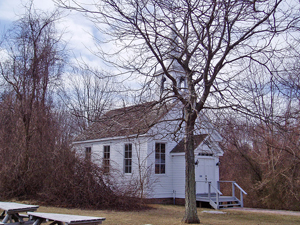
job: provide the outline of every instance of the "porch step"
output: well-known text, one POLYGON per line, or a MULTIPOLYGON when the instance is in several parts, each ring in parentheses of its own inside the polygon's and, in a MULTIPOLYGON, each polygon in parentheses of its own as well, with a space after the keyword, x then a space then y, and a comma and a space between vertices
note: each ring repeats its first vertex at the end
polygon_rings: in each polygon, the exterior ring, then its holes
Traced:
MULTIPOLYGON (((216 187, 213 185, 211 181, 207 181, 207 186, 208 184, 207 190, 208 192, 196 194, 196 201, 199 202, 206 202, 210 204, 213 208, 218 209, 222 208, 243 207, 243 195, 247 195, 247 193, 234 181, 218 181, 216 187), (221 186, 219 185, 222 183, 226 183, 231 184, 232 190, 231 189, 232 196, 223 196, 222 192, 220 190, 221 186), (240 194, 240 198, 236 198, 236 191, 237 189, 240 194)), ((198 190, 197 187, 197 181, 196 184, 196 190, 198 190)))
POLYGON ((241 204, 237 202, 234 203, 230 202, 232 203, 225 202, 227 203, 223 202, 220 202, 219 207, 221 209, 226 208, 241 207, 241 204))
POLYGON ((238 207, 242 207, 242 202, 241 204, 240 200, 235 197, 231 196, 219 196, 218 202, 220 203, 218 205, 217 202, 216 194, 211 194, 211 196, 209 199, 208 194, 199 194, 198 196, 197 194, 196 200, 202 202, 209 202, 212 207, 216 209, 220 209, 238 207))

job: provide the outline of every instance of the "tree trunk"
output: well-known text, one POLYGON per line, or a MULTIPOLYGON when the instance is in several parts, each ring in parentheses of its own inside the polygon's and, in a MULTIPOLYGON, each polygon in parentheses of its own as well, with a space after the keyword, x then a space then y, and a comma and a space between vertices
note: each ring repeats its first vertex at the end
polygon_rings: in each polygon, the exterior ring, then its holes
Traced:
POLYGON ((194 135, 193 131, 195 126, 195 119, 191 110, 187 109, 185 109, 185 118, 186 122, 185 133, 184 145, 185 153, 185 215, 183 219, 183 222, 188 223, 200 223, 200 221, 197 214, 196 197, 195 182, 195 169, 194 142, 194 135))

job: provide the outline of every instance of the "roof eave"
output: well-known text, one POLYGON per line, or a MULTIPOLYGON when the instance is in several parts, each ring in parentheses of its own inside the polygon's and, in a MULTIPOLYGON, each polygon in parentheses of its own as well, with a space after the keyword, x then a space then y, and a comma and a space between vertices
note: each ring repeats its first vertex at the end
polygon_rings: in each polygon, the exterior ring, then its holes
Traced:
POLYGON ((144 134, 137 135, 137 134, 125 136, 108 137, 104 138, 96 139, 87 140, 77 141, 72 142, 73 145, 80 144, 92 143, 96 142, 100 142, 113 140, 124 139, 136 138, 141 137, 145 137, 150 136, 146 133, 144 134))

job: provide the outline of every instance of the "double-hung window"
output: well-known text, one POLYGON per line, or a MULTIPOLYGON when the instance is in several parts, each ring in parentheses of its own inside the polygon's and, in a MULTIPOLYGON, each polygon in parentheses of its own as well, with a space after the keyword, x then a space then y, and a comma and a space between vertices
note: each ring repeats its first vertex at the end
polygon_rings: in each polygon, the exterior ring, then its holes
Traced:
POLYGON ((165 143, 156 143, 155 146, 155 174, 165 174, 165 143))
POLYGON ((91 160, 91 147, 85 147, 85 159, 87 160, 91 160))
POLYGON ((131 173, 132 171, 132 144, 125 144, 124 161, 124 173, 131 173))
POLYGON ((103 153, 104 151, 103 160, 103 165, 104 173, 109 173, 110 167, 110 146, 108 145, 109 146, 104 146, 103 153))

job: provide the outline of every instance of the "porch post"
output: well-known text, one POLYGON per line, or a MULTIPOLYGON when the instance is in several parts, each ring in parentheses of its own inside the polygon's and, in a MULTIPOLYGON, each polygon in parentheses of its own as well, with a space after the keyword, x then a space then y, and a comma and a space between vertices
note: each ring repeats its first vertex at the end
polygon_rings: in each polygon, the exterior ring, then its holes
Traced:
POLYGON ((240 197, 241 207, 243 207, 243 193, 240 189, 240 197))
POLYGON ((208 182, 208 195, 210 201, 211 198, 211 182, 208 182))

